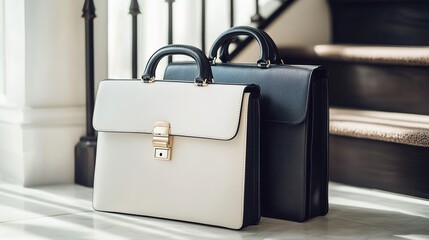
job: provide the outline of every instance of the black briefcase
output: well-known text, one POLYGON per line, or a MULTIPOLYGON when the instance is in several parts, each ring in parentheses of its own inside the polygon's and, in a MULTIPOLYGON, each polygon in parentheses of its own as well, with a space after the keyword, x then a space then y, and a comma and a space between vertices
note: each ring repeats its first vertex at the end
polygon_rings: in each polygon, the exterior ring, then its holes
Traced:
MULTIPOLYGON (((210 49, 210 59, 214 60, 219 48, 226 48, 231 40, 239 35, 253 36, 258 42, 261 50, 259 59, 256 65, 221 63, 212 63, 214 81, 229 83, 252 83, 261 86, 261 206, 262 216, 302 222, 313 217, 324 215, 328 212, 328 89, 327 75, 324 69, 318 66, 300 65, 284 65, 279 58, 277 48, 271 38, 259 30, 246 27, 235 27, 221 34, 210 49)), ((195 63, 178 62, 169 64, 166 69, 164 78, 179 80, 193 79, 198 72, 195 63)), ((221 60, 226 58, 225 51, 221 51, 221 60)))

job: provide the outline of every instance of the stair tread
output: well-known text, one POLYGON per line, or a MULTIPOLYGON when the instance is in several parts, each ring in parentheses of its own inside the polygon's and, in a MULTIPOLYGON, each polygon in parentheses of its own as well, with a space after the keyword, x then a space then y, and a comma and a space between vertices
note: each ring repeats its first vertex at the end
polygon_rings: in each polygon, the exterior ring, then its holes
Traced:
POLYGON ((424 147, 429 147, 429 116, 413 114, 359 110, 335 108, 330 108, 330 133, 336 135, 352 137, 369 139, 396 143, 424 147))
POLYGON ((307 58, 325 60, 336 61, 357 62, 381 64, 409 65, 414 66, 429 66, 429 47, 419 46, 386 46, 364 45, 352 45, 330 44, 326 44, 322 45, 293 47, 284 47, 279 49, 284 58, 307 58))

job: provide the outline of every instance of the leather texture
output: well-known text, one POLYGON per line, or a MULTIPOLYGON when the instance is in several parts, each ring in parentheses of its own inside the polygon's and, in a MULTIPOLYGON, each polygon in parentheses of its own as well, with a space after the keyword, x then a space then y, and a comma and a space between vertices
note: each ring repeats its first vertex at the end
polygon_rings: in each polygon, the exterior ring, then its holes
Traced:
MULTIPOLYGON (((252 64, 247 65, 241 64, 226 64, 220 63, 212 66, 212 70, 214 75, 214 81, 217 83, 253 83, 261 87, 261 102, 262 106, 261 111, 264 120, 279 122, 289 124, 299 124, 306 120, 308 108, 312 73, 316 69, 324 71, 314 66, 298 65, 273 65, 269 68, 261 68, 252 64)), ((191 75, 197 71, 197 66, 189 62, 173 63, 168 65, 164 76, 165 79, 174 79, 181 80, 192 79, 191 75)))
POLYGON ((188 82, 175 82, 157 81, 153 83, 146 83, 136 80, 105 80, 100 83, 96 106, 94 110, 93 125, 97 131, 140 133, 152 133, 155 121, 166 120, 172 125, 171 134, 175 136, 182 136, 224 140, 230 140, 236 135, 239 127, 240 114, 242 102, 242 98, 246 85, 226 85, 212 84, 202 87, 198 87, 188 82))
POLYGON ((259 95, 255 94, 251 94, 249 100, 248 109, 248 123, 247 121, 248 129, 247 133, 246 166, 245 194, 243 226, 245 226, 258 224, 261 216, 260 205, 260 116, 259 95))
MULTIPOLYGON (((268 45, 269 51, 269 60, 270 60, 272 64, 282 64, 284 60, 282 60, 278 49, 277 46, 273 40, 270 35, 269 35, 264 31, 263 30, 247 26, 235 26, 237 27, 233 27, 233 29, 239 29, 245 31, 254 32, 258 32, 264 36, 268 45)), ((223 46, 221 46, 219 59, 224 63, 229 62, 231 59, 228 53, 228 49, 233 39, 234 38, 230 38, 223 46)), ((259 36, 255 34, 253 35, 249 35, 252 36, 259 36)), ((257 40, 258 42, 262 42, 261 40, 257 40)))
POLYGON ((172 44, 163 47, 157 50, 149 59, 142 77, 143 80, 147 80, 154 79, 155 75, 156 67, 163 57, 171 55, 186 55, 193 58, 196 62, 198 66, 199 71, 197 75, 194 79, 197 81, 201 82, 203 81, 211 83, 212 81, 212 74, 208 59, 203 52, 199 49, 193 46, 187 45, 172 44))
MULTIPOLYGON (((326 72, 318 66, 273 65, 269 68, 260 68, 255 65, 233 64, 221 64, 212 65, 214 80, 219 83, 251 83, 259 85, 261 89, 261 209, 263 216, 302 222, 316 216, 325 215, 328 211, 328 114, 327 81, 326 72)), ((173 63, 168 65, 164 75, 164 79, 171 79, 186 80, 193 76, 197 70, 194 63, 173 63)))
POLYGON ((250 31, 246 29, 238 28, 232 28, 220 34, 215 41, 211 48, 209 52, 209 60, 213 60, 218 56, 218 51, 221 47, 225 45, 233 38, 237 36, 244 35, 250 36, 256 39, 258 42, 260 50, 260 56, 256 63, 261 64, 267 65, 270 58, 270 54, 268 42, 262 33, 258 31, 250 31))
POLYGON ((255 87, 213 84, 199 88, 192 83, 158 81, 151 83, 144 83, 134 80, 105 80, 100 84, 94 114, 94 127, 99 131, 94 186, 93 208, 102 211, 133 214, 193 222, 235 229, 259 222, 259 158, 257 142, 259 138, 259 120, 258 95, 255 87), (155 160, 153 156, 152 133, 153 124, 159 120, 169 121, 171 128, 171 134, 173 138, 171 161, 155 160))

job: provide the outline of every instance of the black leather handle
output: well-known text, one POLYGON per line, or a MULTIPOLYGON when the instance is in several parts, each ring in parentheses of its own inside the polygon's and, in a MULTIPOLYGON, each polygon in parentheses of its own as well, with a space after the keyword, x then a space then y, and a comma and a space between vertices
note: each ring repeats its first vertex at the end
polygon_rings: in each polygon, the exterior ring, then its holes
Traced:
POLYGON ((235 27, 224 32, 216 39, 211 48, 209 54, 209 60, 212 61, 217 57, 217 53, 220 47, 224 46, 229 40, 241 35, 249 36, 255 38, 258 42, 260 49, 260 55, 258 61, 257 59, 257 64, 263 67, 268 67, 270 64, 270 54, 268 44, 266 39, 262 33, 255 31, 249 31, 246 29, 242 29, 235 27))
MULTIPOLYGON (((269 46, 270 58, 271 63, 278 64, 283 64, 283 61, 281 57, 278 49, 277 46, 271 36, 264 31, 263 30, 247 26, 237 26, 236 28, 242 29, 246 31, 251 31, 260 32, 265 38, 269 46)), ((229 62, 231 59, 228 50, 229 46, 233 40, 234 39, 230 39, 221 47, 220 51, 220 55, 219 60, 220 58, 222 62, 229 62)))
POLYGON ((163 47, 157 50, 150 58, 147 63, 146 67, 142 76, 142 80, 146 82, 153 80, 155 76, 155 72, 158 64, 163 57, 170 55, 186 55, 192 58, 196 61, 199 70, 198 74, 195 78, 195 83, 201 85, 207 83, 212 83, 212 74, 211 67, 209 61, 203 52, 199 49, 193 46, 187 45, 172 44, 163 47))

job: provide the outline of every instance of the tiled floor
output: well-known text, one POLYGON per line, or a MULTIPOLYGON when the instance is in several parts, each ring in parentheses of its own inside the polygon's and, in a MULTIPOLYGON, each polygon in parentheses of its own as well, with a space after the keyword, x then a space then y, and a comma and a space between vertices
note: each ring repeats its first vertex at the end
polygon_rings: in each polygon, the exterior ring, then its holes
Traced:
POLYGON ((304 223, 299 223, 263 218, 258 226, 252 226, 240 231, 236 231, 194 224, 150 218, 95 212, 91 206, 92 189, 75 185, 51 186, 30 189, 0 182, 0 240, 25 239, 157 239, 269 239, 381 239, 429 239, 429 201, 378 191, 352 187, 330 183, 330 211, 327 216, 314 219, 304 223))

